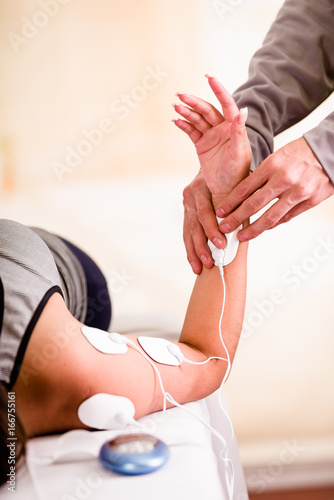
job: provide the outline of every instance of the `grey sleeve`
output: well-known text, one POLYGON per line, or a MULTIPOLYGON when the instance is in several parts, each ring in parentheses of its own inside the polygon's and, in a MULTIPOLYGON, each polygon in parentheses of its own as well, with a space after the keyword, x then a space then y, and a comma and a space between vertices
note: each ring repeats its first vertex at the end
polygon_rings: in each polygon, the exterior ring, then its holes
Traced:
MULTIPOLYGON (((234 92, 234 96, 239 108, 248 106, 249 114, 247 125, 253 152, 253 168, 257 167, 273 150, 273 140, 276 135, 303 119, 328 97, 334 91, 334 0, 286 0, 264 41, 262 48, 255 53, 250 64, 248 81, 234 92)), ((334 117, 333 113, 313 130, 304 135, 306 139, 331 179, 334 180, 334 117)))
POLYGON ((315 155, 326 172, 333 184, 334 182, 334 111, 316 127, 304 134, 304 137, 313 151, 315 155))

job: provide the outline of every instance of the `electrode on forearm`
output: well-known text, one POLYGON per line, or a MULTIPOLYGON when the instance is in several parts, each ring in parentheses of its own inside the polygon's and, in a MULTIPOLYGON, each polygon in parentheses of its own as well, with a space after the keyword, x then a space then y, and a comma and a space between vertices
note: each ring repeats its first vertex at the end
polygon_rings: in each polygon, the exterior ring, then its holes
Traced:
POLYGON ((143 336, 139 336, 138 341, 143 350, 155 361, 159 363, 168 365, 173 366, 179 366, 181 363, 179 359, 167 348, 173 344, 165 339, 153 337, 143 336))
MULTIPOLYGON (((227 244, 225 249, 220 249, 215 246, 209 239, 208 241, 208 245, 211 251, 212 257, 216 266, 223 267, 231 263, 234 259, 238 250, 239 240, 237 239, 237 235, 238 231, 242 229, 242 225, 241 225, 231 233, 225 234, 227 240, 227 244)), ((224 219, 217 217, 218 224, 220 224, 224 219)))

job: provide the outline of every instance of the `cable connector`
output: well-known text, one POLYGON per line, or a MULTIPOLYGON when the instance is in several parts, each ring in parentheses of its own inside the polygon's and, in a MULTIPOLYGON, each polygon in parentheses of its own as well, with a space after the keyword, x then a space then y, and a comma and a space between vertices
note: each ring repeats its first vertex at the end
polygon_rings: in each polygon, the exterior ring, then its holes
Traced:
POLYGON ((215 246, 209 239, 208 241, 208 245, 211 251, 211 254, 215 264, 217 267, 222 268, 224 265, 225 252, 224 249, 220 249, 215 246))

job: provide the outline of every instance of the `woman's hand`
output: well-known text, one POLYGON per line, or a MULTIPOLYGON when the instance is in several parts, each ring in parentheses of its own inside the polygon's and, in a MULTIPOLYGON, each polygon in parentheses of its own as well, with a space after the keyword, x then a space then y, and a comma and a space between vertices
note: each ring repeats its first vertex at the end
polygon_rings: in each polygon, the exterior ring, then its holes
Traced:
POLYGON ((218 80, 212 77, 208 77, 210 86, 217 97, 222 107, 223 115, 212 105, 194 96, 186 94, 178 94, 180 100, 189 106, 175 105, 175 110, 188 121, 178 119, 174 121, 177 126, 187 134, 195 145, 201 165, 201 170, 190 184, 183 191, 185 212, 183 235, 187 253, 187 258, 194 272, 200 274, 203 266, 209 269, 213 264, 210 250, 207 244, 207 237, 211 240, 217 248, 224 248, 227 241, 218 228, 213 205, 216 209, 221 201, 227 196, 238 183, 248 175, 251 161, 251 150, 246 131, 245 124, 247 116, 247 109, 240 112, 233 99, 218 80))
POLYGON ((245 108, 239 112, 237 105, 220 82, 215 77, 208 77, 210 87, 220 102, 222 109, 222 114, 213 105, 194 96, 187 94, 178 94, 181 101, 186 105, 174 105, 175 109, 185 120, 179 119, 174 121, 177 126, 187 134, 195 145, 207 186, 213 196, 213 202, 217 196, 222 199, 243 179, 248 175, 251 161, 251 149, 247 135, 245 124, 247 117, 247 109, 245 108))

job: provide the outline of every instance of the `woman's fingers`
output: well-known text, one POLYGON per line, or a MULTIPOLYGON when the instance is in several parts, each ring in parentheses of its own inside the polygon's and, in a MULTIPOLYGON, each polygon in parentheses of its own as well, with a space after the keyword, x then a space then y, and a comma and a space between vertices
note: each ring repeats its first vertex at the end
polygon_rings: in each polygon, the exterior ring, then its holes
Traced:
POLYGON ((197 130, 195 126, 188 122, 180 119, 175 119, 177 120, 172 120, 178 128, 185 132, 189 137, 194 144, 196 144, 198 140, 202 137, 202 133, 198 130, 197 130))
POLYGON ((182 94, 178 93, 177 95, 182 102, 191 108, 198 113, 202 115, 205 120, 212 126, 214 126, 224 121, 224 118, 220 112, 211 104, 199 98, 189 94, 182 94))
POLYGON ((202 115, 191 109, 186 106, 182 105, 174 104, 173 106, 176 112, 196 127, 196 129, 203 133, 210 129, 212 127, 211 126, 202 115))
POLYGON ((218 79, 209 75, 205 75, 208 79, 209 84, 214 93, 219 101, 222 107, 223 114, 225 119, 229 121, 233 121, 234 117, 240 112, 233 98, 219 81, 218 79))
MULTIPOLYGON (((222 106, 223 115, 211 104, 195 96, 184 93, 178 93, 176 94, 182 102, 189 107, 184 106, 183 108, 187 110, 191 109, 199 115, 201 115, 202 119, 212 126, 222 123, 225 119, 231 122, 239 112, 239 110, 232 96, 227 91, 217 78, 207 75, 206 75, 210 86, 222 106)), ((193 123, 188 116, 185 117, 193 123)), ((197 119, 197 117, 193 116, 197 119)))

